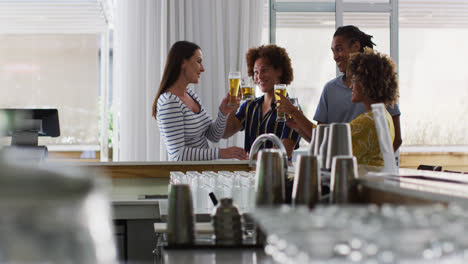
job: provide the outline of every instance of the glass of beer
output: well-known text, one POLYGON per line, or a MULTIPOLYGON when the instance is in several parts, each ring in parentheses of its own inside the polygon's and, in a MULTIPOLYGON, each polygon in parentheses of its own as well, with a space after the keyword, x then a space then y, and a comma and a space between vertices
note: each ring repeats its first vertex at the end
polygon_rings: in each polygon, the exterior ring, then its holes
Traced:
MULTIPOLYGON (((280 94, 286 97, 287 91, 286 86, 288 85, 284 84, 275 84, 274 86, 275 98, 278 102, 281 98, 276 94, 280 94)), ((277 121, 280 122, 284 122, 286 121, 285 114, 284 112, 277 111, 277 121)), ((280 104, 277 102, 278 107, 280 104)))
POLYGON ((240 82, 241 78, 241 73, 238 71, 231 71, 230 70, 228 80, 229 78, 229 92, 230 98, 229 105, 231 106, 235 106, 236 104, 236 99, 238 95, 240 82))
POLYGON ((255 98, 255 85, 251 77, 249 75, 248 77, 244 77, 241 83, 241 87, 242 97, 243 100, 250 100, 255 98))
MULTIPOLYGON (((294 107, 295 106, 299 111, 301 110, 298 102, 298 98, 294 97, 290 98, 290 101, 294 107)), ((290 116, 288 117, 292 119, 292 116, 288 115, 290 116)))

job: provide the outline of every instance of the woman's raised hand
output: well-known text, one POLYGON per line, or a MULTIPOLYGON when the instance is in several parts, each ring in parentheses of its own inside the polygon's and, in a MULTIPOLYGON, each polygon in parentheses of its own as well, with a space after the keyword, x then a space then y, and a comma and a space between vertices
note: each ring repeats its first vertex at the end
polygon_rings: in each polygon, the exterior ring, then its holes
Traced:
POLYGON ((223 159, 232 159, 247 160, 248 158, 248 156, 244 149, 239 147, 233 146, 234 147, 223 148, 225 149, 220 149, 220 158, 223 159))
POLYGON ((235 112, 239 106, 240 102, 240 97, 237 97, 236 100, 236 105, 229 105, 230 96, 228 93, 227 95, 222 101, 220 105, 219 110, 225 115, 226 115, 232 112, 235 112))

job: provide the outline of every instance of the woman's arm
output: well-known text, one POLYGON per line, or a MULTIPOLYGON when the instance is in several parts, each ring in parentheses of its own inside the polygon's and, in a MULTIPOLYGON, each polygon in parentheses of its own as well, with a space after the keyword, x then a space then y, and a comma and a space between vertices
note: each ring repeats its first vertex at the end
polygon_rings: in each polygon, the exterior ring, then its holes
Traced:
POLYGON ((180 103, 177 99, 175 95, 168 95, 162 94, 158 102, 158 109, 157 114, 158 126, 165 142, 170 160, 175 160, 179 161, 188 160, 211 160, 220 158, 219 148, 206 148, 206 149, 186 147, 184 125, 184 118, 182 108, 180 103))
POLYGON ((218 113, 217 117, 215 121, 211 123, 206 132, 206 136, 210 141, 215 142, 219 142, 219 141, 222 137, 226 126, 226 122, 227 116, 225 115, 220 111, 218 111, 218 113))
POLYGON ((230 137, 239 131, 242 127, 241 123, 237 118, 235 115, 235 113, 230 113, 227 118, 226 126, 224 131, 223 138, 225 139, 230 137))
POLYGON ((227 127, 226 126, 230 124, 229 121, 229 116, 233 115, 238 108, 239 98, 237 98, 237 103, 234 107, 228 103, 230 98, 229 93, 222 101, 219 107, 219 110, 217 118, 210 127, 207 132, 207 137, 210 141, 214 142, 218 142, 221 138, 225 138, 224 135, 227 127))
POLYGON ((226 123, 227 115, 237 109, 237 107, 231 106, 228 104, 229 100, 229 93, 222 101, 219 107, 219 109, 216 120, 213 122, 211 124, 208 128, 206 132, 206 136, 210 141, 215 142, 220 142, 218 141, 222 138, 226 125, 226 123))
MULTIPOLYGON (((247 105, 251 104, 249 103, 251 102, 244 102, 238 111, 238 113, 233 112, 229 113, 227 120, 227 122, 223 137, 225 139, 230 137, 241 130, 243 126, 241 120, 239 120, 238 115, 242 117, 243 118, 245 118, 247 105)), ((237 99, 240 100, 240 98, 237 99)))

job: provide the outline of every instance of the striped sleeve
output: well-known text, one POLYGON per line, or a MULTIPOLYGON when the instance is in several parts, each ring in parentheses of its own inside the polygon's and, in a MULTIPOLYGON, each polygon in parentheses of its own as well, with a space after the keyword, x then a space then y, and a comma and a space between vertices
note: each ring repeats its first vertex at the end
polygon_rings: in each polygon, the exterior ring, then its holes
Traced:
POLYGON ((219 158, 219 148, 195 148, 186 146, 184 127, 184 116, 181 103, 175 95, 169 94, 162 94, 158 100, 157 109, 158 109, 157 114, 158 124, 159 128, 167 147, 169 158, 171 160, 179 161, 188 160, 210 160, 219 158))
MULTIPOLYGON (((222 114, 223 113, 219 110, 218 109, 218 114, 216 120, 213 122, 211 122, 207 130, 205 135, 207 138, 209 140, 216 143, 217 142, 222 138, 226 124, 227 116, 222 114)), ((189 87, 187 89, 187 93, 191 95, 193 99, 197 101, 200 106, 202 107, 201 101, 200 100, 197 94, 189 87)))
POLYGON ((206 135, 209 140, 213 142, 219 142, 223 135, 226 125, 227 116, 225 115, 219 110, 218 113, 217 117, 215 121, 211 123, 206 133, 206 135))

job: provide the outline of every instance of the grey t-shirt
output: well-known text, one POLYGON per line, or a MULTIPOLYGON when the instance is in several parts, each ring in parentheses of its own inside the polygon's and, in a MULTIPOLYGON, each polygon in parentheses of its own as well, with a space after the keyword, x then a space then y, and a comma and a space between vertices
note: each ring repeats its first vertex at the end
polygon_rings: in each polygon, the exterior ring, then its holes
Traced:
MULTIPOLYGON (((363 103, 354 103, 351 101, 352 91, 343 81, 343 76, 339 76, 326 84, 322 93, 319 104, 317 107, 314 119, 319 122, 328 124, 333 123, 346 122, 346 123, 350 122, 356 118, 361 114, 366 112, 365 107, 363 103)), ((387 109, 391 116, 397 116, 401 114, 398 106, 396 103, 393 108, 387 106, 387 109)))

